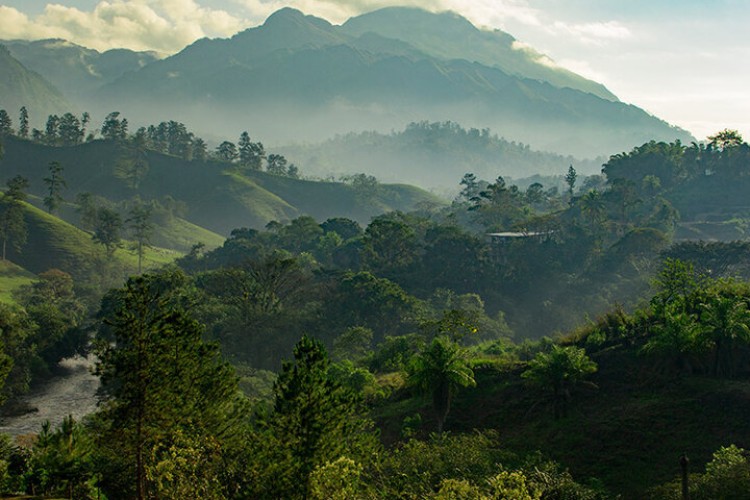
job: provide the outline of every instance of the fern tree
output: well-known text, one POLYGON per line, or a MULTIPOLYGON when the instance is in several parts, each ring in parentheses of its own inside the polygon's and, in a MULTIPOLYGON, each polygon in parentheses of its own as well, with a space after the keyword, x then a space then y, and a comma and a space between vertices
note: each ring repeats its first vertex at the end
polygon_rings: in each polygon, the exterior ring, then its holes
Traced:
POLYGON ((409 369, 409 381, 411 385, 419 388, 431 397, 433 409, 436 415, 438 432, 442 432, 446 418, 450 410, 452 400, 460 387, 471 387, 476 385, 473 372, 467 362, 464 352, 459 345, 446 337, 441 336, 435 338, 429 346, 421 353, 416 355, 409 369))

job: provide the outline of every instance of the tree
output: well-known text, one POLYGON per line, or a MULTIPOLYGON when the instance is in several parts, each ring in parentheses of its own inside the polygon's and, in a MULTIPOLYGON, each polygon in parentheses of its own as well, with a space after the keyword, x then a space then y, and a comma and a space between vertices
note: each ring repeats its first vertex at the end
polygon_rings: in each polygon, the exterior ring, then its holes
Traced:
POLYGON ((97 443, 104 461, 103 485, 109 497, 142 499, 151 498, 168 483, 184 482, 186 478, 172 476, 161 469, 171 446, 183 465, 186 457, 198 461, 192 468, 197 483, 216 482, 227 466, 233 437, 242 434, 238 427, 245 416, 244 405, 239 398, 237 380, 231 367, 222 361, 217 345, 204 342, 202 338, 204 328, 186 312, 196 306, 185 292, 186 277, 178 272, 167 273, 131 278, 122 289, 112 291, 104 299, 101 314, 105 326, 99 333, 100 342, 98 372, 101 376, 103 388, 109 397, 100 414, 102 427, 97 443), (200 451, 206 447, 213 449, 220 459, 214 461, 215 453, 200 451))
POLYGON ((126 118, 120 119, 120 111, 114 111, 106 116, 101 129, 101 134, 104 139, 116 141, 124 141, 127 137, 127 130, 128 126, 126 118))
POLYGON ((81 227, 86 230, 93 231, 96 226, 97 218, 97 206, 94 194, 87 192, 83 192, 76 195, 75 202, 77 206, 76 210, 79 215, 81 227))
POLYGON ((262 143, 259 142, 255 143, 251 141, 249 135, 246 131, 241 134, 238 145, 240 165, 255 170, 261 170, 262 165, 262 161, 265 157, 265 151, 262 143))
POLYGON ((5 136, 12 135, 13 133, 12 125, 12 121, 10 117, 5 109, 0 109, 0 137, 5 136))
POLYGON ((150 221, 152 208, 146 205, 138 204, 131 209, 129 213, 129 217, 125 222, 130 230, 133 237, 136 243, 136 249, 138 257, 138 273, 140 274, 142 270, 142 261, 146 248, 149 247, 151 235, 153 231, 153 226, 150 221))
POLYGON ((24 216, 24 202, 27 196, 25 192, 29 185, 29 181, 20 175, 6 181, 7 189, 0 203, 0 238, 2 238, 2 258, 6 261, 6 250, 7 242, 11 241, 15 249, 20 252, 21 247, 25 244, 27 236, 27 228, 24 216))
POLYGON ((709 146, 722 151, 736 147, 743 143, 743 139, 740 133, 737 130, 725 129, 713 135, 706 138, 709 140, 709 146))
POLYGON ((58 133, 59 117, 56 115, 49 115, 46 123, 44 137, 44 142, 49 145, 57 145, 58 141, 58 133))
POLYGON ((230 162, 234 162, 238 157, 237 150, 235 144, 229 141, 224 141, 217 147, 216 152, 217 156, 221 161, 230 162))
POLYGON ((416 356, 409 368, 409 383, 419 388, 430 395, 437 420, 437 431, 442 432, 451 404, 453 397, 460 387, 472 387, 476 385, 474 375, 465 358, 465 354, 457 343, 450 340, 446 337, 441 336, 435 338, 427 349, 416 356))
POLYGON ((714 359, 712 369, 713 376, 733 376, 735 372, 735 365, 733 357, 733 352, 739 344, 750 344, 750 311, 746 302, 738 297, 727 297, 717 294, 712 294, 704 303, 700 304, 700 319, 705 328, 701 336, 707 341, 712 343, 714 347, 714 359))
POLYGON ((572 198, 574 188, 576 183, 577 177, 577 173, 574 167, 570 165, 565 177, 565 181, 568 186, 569 197, 572 198))
POLYGON ((22 106, 20 109, 19 118, 19 128, 18 133, 20 137, 26 139, 29 135, 29 115, 26 107, 22 106))
POLYGON ((120 215, 114 210, 104 207, 99 207, 96 212, 96 221, 92 238, 96 242, 101 244, 105 247, 108 257, 111 258, 116 250, 120 245, 121 237, 121 232, 123 225, 120 215))
POLYGON ((205 142, 202 138, 199 137, 194 140, 193 145, 193 160, 200 161, 205 161, 207 158, 207 146, 205 142))
POLYGON ((528 379, 540 387, 552 388, 554 403, 554 415, 556 419, 567 415, 567 407, 571 396, 570 391, 575 384, 597 370, 597 364, 588 357, 584 349, 573 346, 562 346, 555 344, 549 352, 539 352, 535 358, 528 363, 528 369, 522 373, 522 377, 528 379))
POLYGON ((67 187, 66 182, 62 175, 63 168, 59 162, 54 161, 50 163, 48 168, 50 173, 49 177, 45 177, 43 180, 47 186, 48 192, 43 201, 44 206, 47 208, 49 213, 57 210, 57 209, 63 201, 61 194, 62 190, 67 187))
POLYGON ((267 159, 267 169, 268 173, 275 175, 279 175, 284 176, 288 174, 287 167, 287 162, 286 158, 282 155, 274 154, 270 154, 267 159))
POLYGON ((65 113, 60 119, 58 125, 58 139, 60 144, 64 146, 71 146, 79 144, 84 140, 84 131, 80 119, 79 119, 71 113, 65 113))
POLYGON ((372 423, 363 416, 359 397, 329 378, 328 371, 330 363, 325 349, 319 341, 303 336, 294 349, 294 361, 285 361, 274 387, 274 410, 262 420, 262 431, 257 436, 256 444, 260 449, 256 456, 255 486, 260 489, 255 496, 265 498, 310 498, 311 475, 317 468, 345 456, 359 463, 370 458, 377 447, 377 438, 372 429, 372 423))

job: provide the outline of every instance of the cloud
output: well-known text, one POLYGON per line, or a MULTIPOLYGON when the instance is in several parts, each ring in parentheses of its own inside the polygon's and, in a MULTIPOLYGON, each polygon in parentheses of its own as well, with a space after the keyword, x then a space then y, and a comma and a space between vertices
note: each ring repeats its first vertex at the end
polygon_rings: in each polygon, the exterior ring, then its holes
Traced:
POLYGON ((502 27, 505 23, 512 20, 519 23, 536 26, 540 26, 539 12, 529 6, 527 0, 474 0, 470 2, 463 0, 288 0, 234 0, 244 6, 250 18, 261 21, 278 9, 287 6, 324 18, 334 23, 341 23, 353 16, 391 6, 402 6, 419 7, 432 12, 453 11, 458 12, 478 26, 502 27))
POLYGON ((231 15, 224 11, 202 7, 193 0, 112 0, 99 2, 91 12, 56 4, 48 4, 41 14, 31 18, 13 8, 0 6, 0 32, 6 38, 29 39, 52 38, 62 38, 87 47, 103 50, 119 47, 125 47, 137 50, 154 50, 165 53, 172 53, 201 37, 229 36, 245 28, 249 21, 231 15))
POLYGON ((572 36, 580 42, 585 44, 602 45, 614 40, 624 40, 632 37, 632 31, 624 25, 617 21, 595 22, 579 24, 569 24, 559 21, 552 24, 551 30, 559 35, 568 35, 572 36))

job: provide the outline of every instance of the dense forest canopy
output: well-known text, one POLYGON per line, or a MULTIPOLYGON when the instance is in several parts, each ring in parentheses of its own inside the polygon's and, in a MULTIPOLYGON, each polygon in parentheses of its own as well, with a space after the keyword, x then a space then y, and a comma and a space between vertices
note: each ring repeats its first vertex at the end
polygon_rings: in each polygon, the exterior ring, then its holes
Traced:
MULTIPOLYGON (((20 276, 19 263, 34 268, 0 308, 2 397, 11 405, 33 385, 54 375, 60 359, 93 353, 102 384, 101 409, 80 422, 68 417, 57 429, 48 424, 25 445, 3 441, 4 491, 86 498, 412 498, 608 498, 617 494, 671 499, 679 492, 673 458, 686 451, 707 469, 694 468, 689 483, 694 498, 728 498, 747 487, 750 467, 742 449, 749 434, 742 417, 746 401, 731 391, 748 383, 750 335, 747 241, 698 241, 695 234, 746 236, 750 148, 738 133, 725 129, 701 144, 651 142, 608 158, 599 175, 585 176, 571 164, 561 167, 554 186, 536 182, 520 187, 499 176, 487 179, 468 171, 454 180, 460 191, 451 203, 427 203, 375 215, 365 222, 348 212, 322 218, 291 212, 272 212, 264 224, 238 226, 210 247, 194 240, 177 259, 149 260, 159 249, 153 239, 171 221, 190 217, 192 198, 155 195, 188 180, 161 177, 158 161, 183 166, 195 177, 211 169, 246 186, 284 184, 302 198, 322 186, 341 185, 360 204, 378 207, 387 188, 367 173, 351 174, 340 183, 298 180, 303 172, 244 133, 212 150, 182 124, 171 120, 130 133, 126 118, 113 111, 94 133, 86 115, 50 116, 43 132, 0 115, 0 136, 7 149, 43 147, 49 161, 36 169, 38 179, 9 175, 0 205, 3 268, 20 276), (54 159, 96 146, 122 184, 114 191, 82 192, 79 185, 97 174, 54 159), (670 419, 673 405, 687 412, 682 430, 664 439, 669 458, 637 450, 637 433, 650 420, 653 434, 670 419), (710 419, 722 419, 720 429, 695 440, 690 436, 710 419), (597 454, 569 444, 586 442, 603 437, 597 454), (711 397, 722 400, 704 413, 691 411, 711 397), (737 414, 721 414, 727 400, 739 408, 737 414)), ((473 132, 445 124, 451 135, 472 136, 473 132)), ((481 132, 471 140, 498 141, 481 132)))

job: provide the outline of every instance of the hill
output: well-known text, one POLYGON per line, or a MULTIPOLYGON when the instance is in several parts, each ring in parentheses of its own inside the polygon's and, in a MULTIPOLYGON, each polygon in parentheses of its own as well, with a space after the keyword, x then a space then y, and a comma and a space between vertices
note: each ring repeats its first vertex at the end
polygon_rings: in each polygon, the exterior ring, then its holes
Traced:
MULTIPOLYGON (((242 171, 228 164, 218 162, 186 161, 176 157, 150 151, 140 152, 141 170, 133 171, 133 150, 110 141, 96 141, 72 147, 51 147, 9 137, 5 145, 5 157, 0 161, 4 180, 19 174, 31 179, 30 193, 42 197, 46 195, 43 178, 48 176, 48 164, 56 160, 63 167, 67 188, 63 196, 72 200, 77 194, 87 192, 115 202, 123 202, 138 197, 143 200, 155 200, 168 204, 183 205, 177 217, 183 232, 192 223, 190 234, 207 244, 205 237, 209 237, 215 245, 221 242, 219 236, 199 232, 195 225, 213 233, 228 235, 231 230, 240 227, 262 227, 271 220, 286 221, 306 213, 320 220, 343 215, 366 223, 373 215, 392 210, 408 210, 423 202, 444 203, 435 196, 417 188, 401 185, 380 185, 376 192, 366 193, 354 186, 341 183, 302 180, 271 175, 260 171, 242 171)), ((182 246, 171 244, 166 246, 185 249, 184 241, 182 246)), ((175 225, 171 230, 179 231, 175 225)))
POLYGON ((8 260, 4 261, 0 260, 0 302, 5 303, 13 303, 12 292, 23 286, 31 284, 35 280, 36 276, 28 271, 8 260))
POLYGON ((125 49, 110 50, 102 53, 59 39, 47 39, 35 41, 12 40, 0 42, 6 46, 12 55, 26 67, 38 73, 51 82, 70 99, 80 106, 87 102, 90 95, 101 86, 111 82, 128 72, 135 71, 159 58, 153 52, 136 52, 125 49))
POLYGON ((388 130, 413 121, 456 121, 469 127, 490 128, 506 138, 530 144, 539 149, 586 157, 624 150, 651 138, 691 140, 691 136, 633 106, 621 103, 603 87, 567 72, 542 68, 539 55, 530 51, 514 50, 512 37, 498 32, 482 32, 457 15, 438 15, 416 10, 389 11, 337 26, 292 9, 282 9, 268 18, 264 25, 241 32, 230 39, 197 41, 174 56, 150 64, 103 87, 98 95, 100 108, 125 109, 138 121, 157 122, 164 116, 172 116, 198 130, 209 130, 226 135, 233 130, 262 130, 265 142, 321 140, 354 130, 388 130), (435 35, 447 23, 441 46, 435 43, 435 35), (385 22, 403 13, 404 20, 395 27, 385 22), (472 40, 476 40, 482 50, 474 52, 472 40), (405 35, 410 29, 420 34, 405 35))
POLYGON ((0 44, 0 109, 5 109, 11 117, 17 116, 18 110, 25 105, 30 115, 35 116, 46 116, 53 113, 61 113, 70 109, 70 104, 59 90, 37 73, 28 69, 11 55, 8 49, 0 44))
POLYGON ((508 179, 526 178, 532 175, 562 175, 572 164, 580 175, 599 174, 602 161, 588 160, 531 150, 526 144, 507 141, 492 134, 489 130, 465 129, 455 123, 432 123, 422 122, 409 124, 404 130, 387 134, 372 132, 342 135, 318 144, 293 145, 277 148, 286 156, 305 166, 306 171, 322 177, 331 175, 338 176, 362 172, 370 173, 385 181, 401 181, 429 188, 449 188, 456 190, 463 175, 468 172, 474 173, 478 178, 492 181, 500 175, 508 179))

